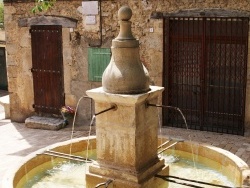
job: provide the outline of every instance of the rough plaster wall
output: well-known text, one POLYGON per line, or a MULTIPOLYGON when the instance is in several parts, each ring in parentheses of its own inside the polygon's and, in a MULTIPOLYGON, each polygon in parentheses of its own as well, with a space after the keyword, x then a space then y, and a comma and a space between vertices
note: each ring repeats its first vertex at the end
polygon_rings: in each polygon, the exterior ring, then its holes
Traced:
MULTIPOLYGON (((132 29, 134 36, 140 40, 140 52, 141 60, 147 68, 151 77, 152 84, 158 85, 162 85, 162 73, 163 61, 162 57, 163 29, 163 24, 162 20, 149 19, 152 11, 158 11, 166 13, 176 12, 181 10, 194 9, 206 9, 211 8, 244 11, 250 11, 250 2, 247 0, 144 0, 140 1, 136 0, 112 0, 108 1, 102 0, 102 39, 103 43, 102 47, 110 47, 112 39, 118 35, 119 29, 117 14, 118 9, 123 5, 129 5, 133 11, 132 22, 132 29), (148 28, 154 28, 154 32, 150 33, 148 28)), ((80 12, 81 1, 65 1, 57 2, 54 8, 45 14, 52 15, 57 15, 71 17, 78 20, 77 26, 71 34, 68 28, 63 29, 64 76, 66 100, 66 104, 75 106, 79 98, 84 95, 86 90, 102 85, 98 82, 88 82, 88 74, 87 49, 90 45, 98 45, 100 42, 100 21, 99 16, 96 16, 98 24, 90 26, 85 24, 85 18, 80 12)), ((9 81, 9 90, 14 93, 11 96, 11 118, 15 121, 22 121, 34 112, 30 101, 33 101, 33 92, 32 79, 29 70, 31 68, 30 41, 30 37, 28 33, 28 28, 22 28, 18 27, 17 22, 19 18, 35 16, 28 11, 35 5, 32 3, 22 4, 5 5, 5 21, 7 45, 6 44, 7 54, 7 61, 9 81)), ((77 120, 78 124, 84 124, 88 122, 91 116, 91 105, 85 98, 80 102, 79 115, 77 120)), ((250 104, 249 100, 250 96, 250 76, 248 73, 246 116, 246 122, 250 122, 250 104)))

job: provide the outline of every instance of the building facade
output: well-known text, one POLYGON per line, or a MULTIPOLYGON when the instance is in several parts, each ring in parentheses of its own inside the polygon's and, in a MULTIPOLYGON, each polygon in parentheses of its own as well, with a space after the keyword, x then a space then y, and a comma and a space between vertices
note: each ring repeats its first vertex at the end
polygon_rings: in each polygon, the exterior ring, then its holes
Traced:
MULTIPOLYGON (((36 113, 41 114, 57 114, 60 106, 67 105, 75 107, 80 99, 76 122, 80 125, 87 125, 93 113, 93 105, 90 99, 82 98, 87 90, 101 86, 101 73, 107 64, 111 55, 111 41, 118 35, 119 27, 117 12, 122 5, 129 5, 133 12, 132 20, 132 30, 134 37, 140 40, 140 55, 141 61, 148 69, 152 85, 164 86, 165 90, 161 100, 163 104, 180 108, 185 116, 190 128, 232 134, 249 135, 250 129, 250 96, 249 51, 248 47, 249 39, 248 21, 250 8, 250 1, 243 0, 136 0, 62 1, 58 0, 53 8, 45 12, 33 14, 31 10, 36 4, 30 1, 22 2, 6 0, 4 4, 8 82, 8 89, 10 93, 10 112, 12 121, 23 122, 28 117, 36 113)), ((163 124, 168 126, 185 127, 182 117, 170 109, 163 109, 163 124)))

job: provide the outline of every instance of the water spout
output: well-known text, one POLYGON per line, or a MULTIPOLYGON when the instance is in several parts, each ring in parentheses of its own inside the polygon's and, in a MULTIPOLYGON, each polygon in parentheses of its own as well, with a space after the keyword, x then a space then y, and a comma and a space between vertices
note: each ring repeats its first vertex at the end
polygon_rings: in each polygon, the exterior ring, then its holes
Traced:
POLYGON ((113 103, 111 107, 99 112, 95 114, 95 116, 99 115, 110 110, 116 110, 117 108, 118 107, 114 104, 113 103))
POLYGON ((164 108, 168 108, 173 109, 179 112, 181 115, 183 119, 187 130, 188 130, 188 126, 186 120, 186 119, 181 110, 179 109, 181 108, 171 106, 163 105, 154 104, 146 103, 146 107, 150 106, 164 108))

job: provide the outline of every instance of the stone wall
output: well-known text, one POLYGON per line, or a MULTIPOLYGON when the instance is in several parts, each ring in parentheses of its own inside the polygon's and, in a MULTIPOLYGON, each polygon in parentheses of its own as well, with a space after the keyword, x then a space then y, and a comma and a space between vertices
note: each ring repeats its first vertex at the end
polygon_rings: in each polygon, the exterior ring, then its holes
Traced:
MULTIPOLYGON (((78 19, 77 26, 72 33, 69 28, 63 28, 63 48, 64 70, 64 83, 66 98, 66 105, 76 106, 77 102, 81 96, 85 95, 85 91, 89 89, 101 86, 101 82, 88 82, 88 71, 87 48, 90 46, 110 47, 112 39, 118 35, 119 29, 117 14, 118 9, 123 5, 129 5, 133 11, 132 22, 132 29, 134 36, 140 40, 140 56, 142 61, 149 71, 152 84, 158 85, 162 85, 163 55, 163 19, 150 19, 151 13, 157 11, 166 14, 176 12, 183 10, 193 10, 216 9, 218 15, 224 12, 220 9, 227 10, 235 10, 247 13, 250 9, 250 2, 246 0, 150 0, 102 0, 101 7, 101 26, 100 23, 100 15, 96 15, 97 23, 94 25, 86 25, 85 18, 81 13, 81 1, 58 1, 52 9, 46 13, 46 15, 63 16, 78 19), (150 28, 153 28, 153 32, 150 32, 150 28)), ((40 15, 33 15, 30 11, 34 3, 15 3, 11 4, 5 4, 5 18, 7 59, 7 63, 9 86, 9 91, 12 92, 11 97, 11 119, 14 121, 23 122, 29 116, 34 113, 33 106, 33 92, 32 75, 30 70, 32 65, 31 58, 31 51, 29 27, 18 27, 18 20, 21 18, 28 18, 40 15)), ((79 106, 79 115, 77 119, 78 124, 86 124, 89 120, 91 116, 91 104, 87 99, 83 99, 79 106)), ((246 123, 249 130, 250 114, 250 89, 250 76, 248 76, 246 108, 246 123)))

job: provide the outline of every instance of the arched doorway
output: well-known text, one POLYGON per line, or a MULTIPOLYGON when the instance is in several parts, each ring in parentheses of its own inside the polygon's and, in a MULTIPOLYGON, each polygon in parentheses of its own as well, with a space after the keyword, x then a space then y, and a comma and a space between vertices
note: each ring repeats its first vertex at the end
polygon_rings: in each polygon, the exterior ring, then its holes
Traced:
POLYGON ((40 16, 38 17, 26 18, 20 19, 18 23, 20 27, 30 27, 31 40, 32 62, 32 66, 31 70, 33 77, 34 102, 33 106, 36 112, 40 113, 53 114, 60 114, 60 108, 65 105, 64 81, 63 64, 63 43, 62 28, 76 28, 77 20, 70 18, 58 16, 40 16))

